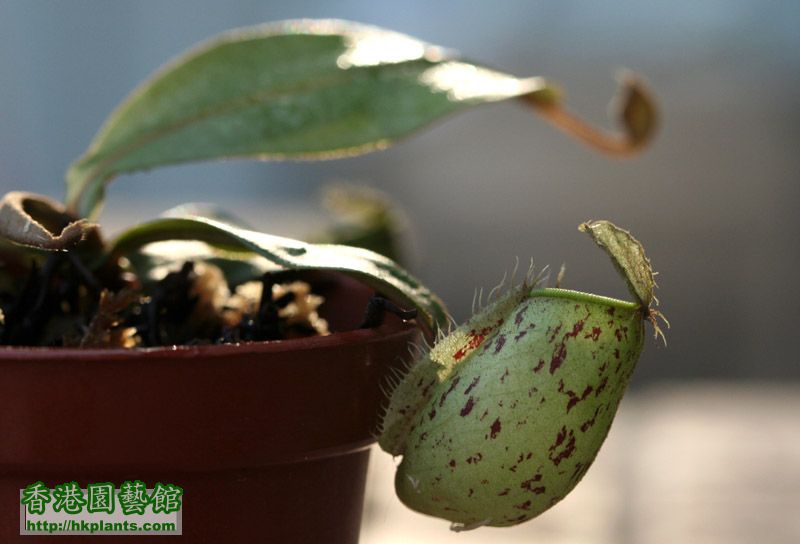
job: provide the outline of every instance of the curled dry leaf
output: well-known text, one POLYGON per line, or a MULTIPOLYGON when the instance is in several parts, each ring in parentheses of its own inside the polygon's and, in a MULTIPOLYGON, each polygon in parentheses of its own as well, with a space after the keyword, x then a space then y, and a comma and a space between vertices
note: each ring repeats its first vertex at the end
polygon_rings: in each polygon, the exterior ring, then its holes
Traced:
POLYGON ((98 227, 83 219, 76 219, 66 211, 65 207, 56 201, 47 197, 30 193, 15 191, 6 194, 0 202, 0 234, 9 241, 22 245, 52 251, 66 251, 85 238, 92 231, 98 227))

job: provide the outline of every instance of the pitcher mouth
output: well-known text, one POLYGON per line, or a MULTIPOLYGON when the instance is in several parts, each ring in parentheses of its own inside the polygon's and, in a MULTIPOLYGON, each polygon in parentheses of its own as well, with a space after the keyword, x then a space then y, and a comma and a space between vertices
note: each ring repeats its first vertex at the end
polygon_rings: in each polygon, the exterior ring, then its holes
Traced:
POLYGON ((533 288, 528 295, 531 297, 540 297, 561 298, 573 300, 580 302, 586 302, 600 304, 626 310, 636 310, 641 309, 641 305, 637 303, 600 295, 593 294, 574 290, 559 288, 533 288))

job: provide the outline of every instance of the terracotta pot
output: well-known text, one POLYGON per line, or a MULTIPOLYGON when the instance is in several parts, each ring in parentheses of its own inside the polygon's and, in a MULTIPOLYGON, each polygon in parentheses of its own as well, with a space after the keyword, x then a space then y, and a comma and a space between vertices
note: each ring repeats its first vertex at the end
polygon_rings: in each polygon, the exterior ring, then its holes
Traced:
MULTIPOLYGON (((338 332, 326 337, 240 345, 121 350, 9 348, 0 350, 0 542, 54 542, 50 537, 19 536, 19 489, 39 479, 49 486, 75 480, 82 486, 94 482, 140 479, 150 486, 160 480, 184 487, 183 532, 180 543, 354 543, 358 540, 368 457, 383 399, 380 387, 392 367, 399 367, 408 343, 416 338, 416 328, 391 316, 377 329, 351 330, 361 319, 370 291, 348 278, 328 275, 324 284, 326 316, 338 332)), ((104 536, 101 542, 175 542, 175 536, 104 536)), ((60 536, 58 542, 86 542, 87 536, 60 536)))

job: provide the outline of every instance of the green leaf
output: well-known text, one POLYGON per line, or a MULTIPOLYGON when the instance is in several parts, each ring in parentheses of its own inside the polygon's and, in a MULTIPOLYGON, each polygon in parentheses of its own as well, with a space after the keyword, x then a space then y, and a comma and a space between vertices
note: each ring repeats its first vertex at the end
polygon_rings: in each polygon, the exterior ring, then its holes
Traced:
MULTIPOLYGON (((281 269, 259 257, 237 253, 230 255, 201 241, 191 240, 167 240, 149 244, 141 250, 126 254, 132 269, 140 280, 145 283, 157 282, 163 278, 166 273, 179 269, 181 265, 187 261, 204 261, 214 265, 221 269, 229 286, 233 290, 240 284, 257 279, 266 272, 281 269)), ((167 210, 161 214, 161 218, 170 218, 201 217, 218 221, 238 228, 251 229, 240 217, 217 205, 206 203, 186 203, 167 210)))
POLYGON ((331 20, 285 22, 226 33, 197 48, 162 69, 130 95, 110 117, 94 139, 85 155, 72 165, 67 174, 67 201, 69 209, 81 217, 95 217, 101 205, 105 183, 120 174, 170 164, 230 157, 271 159, 343 157, 383 148, 440 117, 472 105, 526 95, 541 95, 543 102, 553 105, 552 91, 541 78, 521 79, 455 59, 446 51, 401 34, 369 26, 331 20))
POLYGON ((630 232, 621 228, 606 220, 584 222, 579 227, 580 231, 588 233, 592 238, 610 257, 615 267, 626 281, 630 292, 644 308, 648 308, 655 299, 654 292, 656 285, 652 268, 641 243, 632 236, 630 232))
POLYGON ((114 256, 126 256, 151 243, 179 240, 193 240, 203 242, 221 251, 216 257, 223 256, 228 259, 237 258, 251 262, 254 256, 261 257, 269 269, 315 270, 334 271, 352 276, 400 304, 418 309, 418 320, 430 336, 438 329, 447 327, 448 319, 446 310, 442 302, 429 290, 398 265, 386 257, 364 249, 337 245, 315 245, 240 228, 220 221, 199 217, 180 218, 162 218, 136 226, 122 234, 113 242, 110 253, 114 256))
MULTIPOLYGON (((266 272, 281 270, 259 257, 241 253, 230 255, 202 242, 194 241, 172 241, 150 243, 139 251, 130 252, 124 255, 129 260, 130 267, 142 283, 151 284, 159 281, 169 272, 180 268, 182 264, 188 261, 203 261, 214 265, 221 269, 229 287, 233 290, 237 286, 248 281, 256 280, 266 272)), ((108 257, 104 256, 100 264, 106 261, 108 257)))

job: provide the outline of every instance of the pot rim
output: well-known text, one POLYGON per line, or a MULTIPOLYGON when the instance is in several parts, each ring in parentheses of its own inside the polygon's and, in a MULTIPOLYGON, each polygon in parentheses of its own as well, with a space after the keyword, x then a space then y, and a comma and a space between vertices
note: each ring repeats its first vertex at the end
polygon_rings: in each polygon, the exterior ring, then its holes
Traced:
POLYGON ((313 336, 293 339, 256 342, 242 342, 229 344, 179 345, 137 348, 88 348, 66 347, 14 346, 0 346, 0 361, 6 362, 16 360, 28 362, 33 360, 46 361, 58 360, 65 363, 102 360, 129 361, 139 361, 166 355, 172 360, 182 359, 226 357, 233 353, 241 355, 264 355, 306 350, 332 348, 356 344, 377 342, 393 336, 405 334, 411 329, 420 327, 415 321, 402 321, 398 319, 387 319, 385 323, 378 327, 335 332, 325 336, 313 336))

